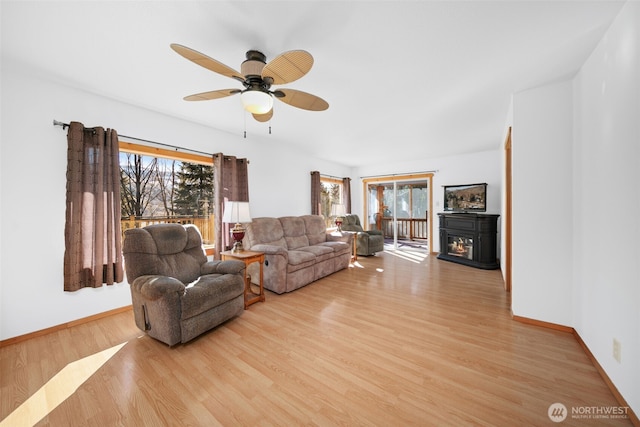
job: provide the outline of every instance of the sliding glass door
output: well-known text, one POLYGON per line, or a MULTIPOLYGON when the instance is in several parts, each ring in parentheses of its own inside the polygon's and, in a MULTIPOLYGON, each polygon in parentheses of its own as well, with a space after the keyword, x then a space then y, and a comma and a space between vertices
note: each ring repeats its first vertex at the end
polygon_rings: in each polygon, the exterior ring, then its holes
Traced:
POLYGON ((421 249, 430 251, 431 245, 430 239, 431 229, 431 173, 424 176, 412 176, 410 180, 399 176, 364 179, 366 196, 366 228, 379 230, 383 232, 387 246, 393 249, 421 249))

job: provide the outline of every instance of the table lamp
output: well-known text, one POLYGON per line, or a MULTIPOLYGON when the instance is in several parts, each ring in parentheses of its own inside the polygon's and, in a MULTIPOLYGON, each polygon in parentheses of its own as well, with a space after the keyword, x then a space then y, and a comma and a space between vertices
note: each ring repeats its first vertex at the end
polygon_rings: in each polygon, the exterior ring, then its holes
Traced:
POLYGON ((242 241, 245 235, 245 229, 241 223, 246 223, 251 222, 250 210, 249 209, 249 202, 229 201, 225 201, 224 211, 222 221, 226 223, 235 223, 234 227, 229 231, 234 241, 232 252, 239 252, 243 251, 242 241))
POLYGON ((344 205, 340 204, 332 204, 331 215, 336 218, 334 219, 335 223, 338 229, 338 231, 341 231, 341 226, 343 222, 345 213, 345 210, 344 205))

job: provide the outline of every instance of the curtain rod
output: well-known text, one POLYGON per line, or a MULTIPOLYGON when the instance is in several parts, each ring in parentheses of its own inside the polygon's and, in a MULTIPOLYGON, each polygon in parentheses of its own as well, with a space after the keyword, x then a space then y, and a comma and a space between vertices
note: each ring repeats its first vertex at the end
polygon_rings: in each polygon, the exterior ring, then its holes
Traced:
POLYGON ((432 173, 436 173, 440 171, 438 170, 431 170, 427 171, 423 171, 413 172, 403 173, 389 174, 385 174, 366 176, 361 176, 360 179, 370 178, 383 177, 390 177, 403 176, 417 174, 432 173))
MULTIPOLYGON (((118 137, 120 137, 134 140, 162 146, 172 148, 178 150, 186 151, 209 156, 213 156, 213 154, 187 148, 172 145, 158 142, 140 138, 119 134, 118 133, 118 137)), ((54 119, 52 124, 55 126, 62 126, 63 130, 70 126, 68 123, 61 122, 54 119)))
POLYGON ((321 173, 320 175, 323 177, 337 179, 342 180, 345 178, 343 177, 339 177, 331 175, 321 173))

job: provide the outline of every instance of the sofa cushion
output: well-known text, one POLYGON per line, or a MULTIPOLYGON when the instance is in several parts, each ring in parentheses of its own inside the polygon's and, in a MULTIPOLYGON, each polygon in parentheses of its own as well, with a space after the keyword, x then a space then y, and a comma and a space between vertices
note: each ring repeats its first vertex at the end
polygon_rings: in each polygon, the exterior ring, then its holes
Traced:
POLYGON ((284 234, 281 222, 277 218, 267 217, 252 218, 252 222, 246 225, 246 234, 245 238, 248 242, 244 242, 244 246, 250 248, 258 244, 279 246, 287 249, 287 245, 284 234))
POLYGON ((236 274, 208 274, 200 277, 198 281, 188 286, 182 299, 182 304, 181 319, 187 319, 202 313, 214 307, 218 306, 243 294, 244 290, 244 283, 242 277, 236 274))
POLYGON ((155 224, 144 228, 150 235, 156 245, 157 253, 160 255, 175 254, 182 252, 187 248, 188 236, 185 228, 180 227, 168 226, 165 224, 155 224))
POLYGON ((143 228, 126 230, 123 245, 123 252, 127 255, 128 259, 125 265, 128 280, 131 284, 137 277, 149 274, 174 277, 186 284, 198 278, 200 274, 200 265, 207 261, 203 248, 199 232, 193 225, 182 226, 175 224, 155 224, 143 228))
POLYGON ((342 230, 345 231, 363 232, 364 231, 360 223, 359 217, 356 215, 346 215, 343 219, 342 230))
POLYGON ((300 217, 305 223, 306 234, 308 238, 310 246, 323 242, 327 241, 326 234, 326 225, 323 217, 319 215, 304 215, 300 217))
POLYGON ((316 256, 312 253, 300 250, 289 250, 288 253, 288 260, 287 271, 290 272, 296 271, 303 268, 313 266, 316 261, 316 256))
POLYGON ((279 218, 282 225, 284 236, 289 250, 302 248, 309 246, 309 240, 305 232, 305 223, 302 218, 290 216, 288 217, 283 217, 279 218))
POLYGON ((298 250, 308 252, 314 255, 316 259, 316 262, 320 262, 335 257, 333 248, 321 245, 314 245, 312 246, 303 247, 298 250))
POLYGON ((317 246, 326 247, 331 249, 333 252, 337 254, 346 252, 350 252, 351 248, 351 245, 345 242, 339 241, 326 241, 328 242, 323 242, 315 246, 317 246))

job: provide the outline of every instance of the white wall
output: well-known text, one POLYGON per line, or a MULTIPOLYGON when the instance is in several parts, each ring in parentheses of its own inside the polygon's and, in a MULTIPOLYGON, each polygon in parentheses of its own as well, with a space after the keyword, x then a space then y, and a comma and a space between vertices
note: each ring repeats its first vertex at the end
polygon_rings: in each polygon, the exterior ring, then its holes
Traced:
MULTIPOLYGON (((434 232, 432 251, 439 252, 439 221, 438 212, 443 212, 443 203, 444 199, 443 186, 448 185, 480 183, 487 182, 487 213, 499 214, 501 209, 501 170, 501 159, 503 155, 502 149, 492 150, 447 157, 424 159, 402 159, 409 156, 405 153, 397 153, 397 161, 383 164, 355 169, 352 176, 352 211, 359 214, 361 220, 364 213, 363 189, 362 178, 372 176, 427 172, 433 170, 433 234, 434 232)), ((504 141, 496 141, 496 147, 502 147, 504 141)), ((499 247, 497 255, 501 254, 499 247)), ((500 228, 500 219, 498 224, 500 228)))
POLYGON ((571 290, 572 286, 572 219, 572 91, 571 80, 562 82, 514 94, 513 109, 512 157, 513 161, 512 222, 512 309, 514 314, 525 317, 568 326, 572 324, 571 290))
POLYGON ((616 20, 580 71, 574 83, 575 124, 574 167, 574 278, 573 283, 574 327, 637 415, 640 415, 640 79, 640 2, 627 2, 616 20), (621 363, 616 362, 612 354, 613 338, 621 343, 621 363))
POLYGON ((64 86, 39 76, 37 72, 3 57, 2 65, 1 156, 0 201, 1 205, 0 326, 0 340, 8 339, 130 304, 129 285, 125 283, 74 292, 63 292, 63 269, 66 169, 66 131, 52 125, 53 118, 64 122, 79 121, 88 126, 101 126, 113 128, 123 134, 211 153, 218 152, 249 158, 249 186, 252 216, 300 215, 310 213, 310 171, 317 170, 335 176, 349 176, 350 171, 347 167, 314 159, 292 147, 279 144, 276 138, 251 135, 244 139, 239 129, 238 135, 231 135, 200 125, 166 116, 64 86))
POLYGON ((640 414, 640 218, 640 8, 639 2, 627 2, 614 22, 575 78, 514 94, 513 104, 513 275, 512 308, 515 315, 573 327, 584 341, 598 362, 636 414, 640 414), (613 358, 613 339, 621 342, 621 363, 613 358))

